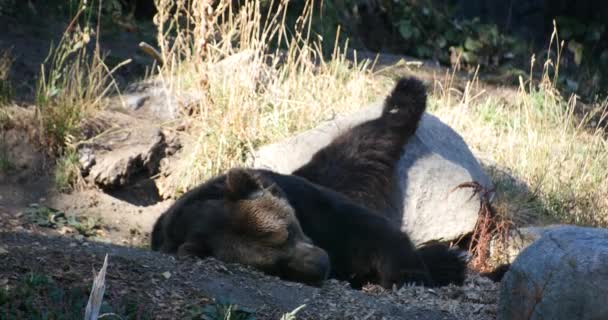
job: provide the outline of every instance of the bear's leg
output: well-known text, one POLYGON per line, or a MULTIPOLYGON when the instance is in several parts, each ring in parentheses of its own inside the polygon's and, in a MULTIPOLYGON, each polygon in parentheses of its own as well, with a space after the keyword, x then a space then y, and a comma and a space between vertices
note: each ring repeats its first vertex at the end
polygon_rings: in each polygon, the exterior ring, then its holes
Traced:
POLYGON ((385 100, 382 114, 379 118, 362 123, 343 133, 314 155, 309 163, 294 171, 293 174, 305 178, 310 181, 342 193, 357 203, 380 213, 385 213, 391 209, 396 210, 393 198, 396 184, 395 179, 395 168, 402 154, 404 145, 415 132, 426 107, 426 91, 424 85, 418 80, 414 78, 404 78, 399 80, 391 93, 385 100))

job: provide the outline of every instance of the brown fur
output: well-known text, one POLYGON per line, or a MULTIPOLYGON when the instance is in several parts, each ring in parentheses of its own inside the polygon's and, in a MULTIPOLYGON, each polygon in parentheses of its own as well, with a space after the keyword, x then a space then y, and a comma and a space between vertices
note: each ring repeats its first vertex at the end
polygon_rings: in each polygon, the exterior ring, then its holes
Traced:
POLYGON ((426 104, 426 93, 421 83, 414 79, 401 79, 387 100, 381 117, 355 127, 334 140, 329 146, 319 151, 308 164, 296 171, 294 175, 282 175, 266 170, 232 170, 225 176, 220 176, 187 193, 159 219, 152 234, 152 248, 166 252, 190 253, 201 257, 213 256, 221 260, 251 265, 272 274, 278 274, 285 278, 308 283, 321 280, 326 276, 328 253, 332 266, 332 276, 349 282, 357 288, 368 282, 380 284, 387 288, 409 282, 432 286, 450 283, 461 283, 464 276, 464 264, 455 254, 444 247, 434 247, 417 251, 407 236, 385 216, 384 210, 390 207, 390 194, 393 188, 395 167, 406 141, 415 131, 426 104), (313 247, 301 229, 320 247, 313 247))
MULTIPOLYGON (((366 207, 388 219, 396 220, 394 224, 400 224, 401 204, 393 199, 396 189, 395 171, 405 145, 415 132, 426 108, 426 89, 420 81, 414 78, 403 78, 398 81, 390 95, 386 98, 382 114, 379 118, 362 123, 343 133, 314 155, 309 163, 296 170, 293 174, 307 179, 312 182, 341 193, 359 205, 366 207)), ((419 250, 417 252, 426 265, 431 278, 436 285, 446 285, 450 283, 460 284, 464 281, 466 265, 462 254, 443 245, 436 244, 419 250)), ((411 250, 415 250, 406 235, 404 238, 411 250)), ((387 248, 382 250, 389 250, 390 243, 386 243, 387 248)), ((407 256, 414 256, 413 252, 407 256)))
POLYGON ((313 245, 310 239, 303 233, 293 210, 278 187, 256 176, 253 172, 241 169, 233 169, 226 175, 218 177, 188 192, 161 216, 155 224, 152 234, 152 250, 181 255, 194 255, 202 258, 211 256, 226 262, 236 262, 252 266, 270 274, 277 275, 286 279, 313 284, 324 280, 329 272, 329 259, 325 251, 313 245))
POLYGON ((383 112, 379 118, 364 122, 348 130, 337 137, 327 146, 317 152, 307 164, 294 171, 293 174, 341 193, 357 203, 366 207, 378 213, 388 213, 391 217, 398 208, 391 197, 395 190, 395 169, 403 151, 404 145, 415 132, 426 107, 426 90, 421 82, 413 78, 406 78, 399 80, 392 92, 385 100, 383 112))

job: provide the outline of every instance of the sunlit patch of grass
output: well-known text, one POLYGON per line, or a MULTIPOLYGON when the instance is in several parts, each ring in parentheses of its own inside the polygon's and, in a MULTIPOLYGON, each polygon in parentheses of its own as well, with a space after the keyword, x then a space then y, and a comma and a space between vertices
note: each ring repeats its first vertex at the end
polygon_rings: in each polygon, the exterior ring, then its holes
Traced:
MULTIPOLYGON (((438 90, 431 102, 431 110, 444 121, 456 129, 481 158, 500 170, 490 172, 499 188, 506 190, 505 195, 511 211, 523 207, 527 216, 534 216, 560 222, 596 226, 608 226, 608 141, 606 128, 591 123, 591 116, 599 114, 601 119, 607 116, 608 104, 599 105, 596 109, 581 115, 576 113, 577 97, 573 96, 568 99, 562 97, 556 88, 559 61, 549 60, 544 63, 545 71, 542 79, 520 80, 520 89, 508 99, 502 99, 480 92, 475 79, 468 83, 464 92, 453 90, 438 90), (512 179, 505 179, 503 175, 506 170, 512 179)), ((450 88, 446 85, 438 88, 450 88)))
POLYGON ((170 1, 156 1, 159 12, 156 21, 163 64, 158 77, 173 97, 194 92, 202 93, 194 116, 189 119, 191 144, 184 159, 175 165, 168 182, 169 188, 179 194, 207 178, 235 165, 242 164, 254 148, 309 128, 335 114, 353 110, 375 100, 382 91, 384 85, 374 81, 368 64, 354 65, 344 58, 345 48, 335 47, 331 58, 326 60, 322 54, 322 46, 335 44, 325 44, 308 33, 313 10, 311 1, 306 5, 291 34, 284 23, 288 1, 278 1, 268 6, 276 9, 267 16, 263 15, 261 1, 245 2, 237 12, 229 2, 221 2, 213 13, 200 1, 201 8, 188 9, 185 3, 170 1), (182 28, 184 20, 190 24, 190 29, 182 28), (204 11, 207 15, 194 15, 204 11))

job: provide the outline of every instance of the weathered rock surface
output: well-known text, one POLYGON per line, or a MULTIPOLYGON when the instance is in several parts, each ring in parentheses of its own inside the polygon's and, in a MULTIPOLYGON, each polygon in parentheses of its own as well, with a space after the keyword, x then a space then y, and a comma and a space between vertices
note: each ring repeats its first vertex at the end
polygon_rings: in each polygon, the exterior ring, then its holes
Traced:
MULTIPOLYGON (((408 232, 414 242, 420 244, 435 240, 444 241, 453 240, 472 231, 477 220, 480 198, 470 188, 452 189, 463 183, 475 181, 488 188, 492 187, 490 181, 461 137, 454 130, 429 113, 425 114, 415 135, 406 145, 396 173, 400 184, 397 207, 403 208, 394 217, 401 225, 403 230, 408 232)), ((324 123, 315 128, 284 140, 261 148, 254 155, 251 164, 255 167, 271 169, 283 173, 290 173, 310 160, 314 153, 331 142, 336 135, 361 122, 378 117, 382 108, 381 104, 376 104, 353 114, 335 119, 324 123)))
POLYGON ((565 226, 546 231, 542 236, 519 255, 505 276, 501 284, 499 303, 498 319, 508 320, 513 319, 608 319, 608 229, 565 226))
POLYGON ((161 130, 159 125, 141 119, 137 119, 130 115, 118 112, 103 112, 96 118, 89 121, 85 128, 95 127, 92 131, 90 139, 79 144, 77 149, 81 168, 87 180, 104 189, 110 189, 126 185, 132 182, 132 178, 141 173, 148 177, 158 173, 160 160, 164 157, 169 149, 164 134, 161 130))
POLYGON ((166 121, 176 119, 184 109, 186 109, 191 105, 197 103, 201 97, 201 93, 189 92, 184 91, 177 95, 172 94, 161 82, 155 81, 146 81, 131 84, 123 95, 114 99, 113 105, 123 108, 136 115, 148 119, 154 119, 166 121))

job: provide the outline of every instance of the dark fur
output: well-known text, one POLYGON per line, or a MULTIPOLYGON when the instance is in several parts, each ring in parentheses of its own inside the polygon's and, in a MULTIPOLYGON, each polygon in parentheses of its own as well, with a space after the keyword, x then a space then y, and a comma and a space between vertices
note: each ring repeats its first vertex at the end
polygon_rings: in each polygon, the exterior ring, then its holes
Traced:
MULTIPOLYGON (((251 169, 246 171, 250 176, 254 176, 281 191, 293 209, 305 234, 314 240, 314 244, 327 252, 331 262, 331 277, 348 281, 355 287, 360 287, 367 283, 377 283, 387 288, 409 282, 433 286, 433 282, 423 261, 419 257, 406 234, 399 231, 389 220, 354 203, 339 193, 314 184, 302 178, 291 175, 283 175, 269 171, 251 169)), ((238 262, 252 265, 272 274, 280 274, 285 278, 300 281, 302 277, 295 277, 288 273, 294 270, 274 268, 271 259, 264 265, 245 260, 251 256, 266 256, 260 251, 269 250, 268 246, 253 250, 263 238, 255 235, 258 229, 252 229, 250 237, 241 236, 247 243, 241 244, 252 248, 240 248, 240 245, 227 248, 238 253, 222 253, 226 242, 235 243, 237 229, 239 235, 246 234, 249 223, 243 223, 241 210, 237 208, 222 211, 220 204, 230 205, 237 199, 252 193, 236 191, 237 198, 233 198, 233 191, 228 192, 231 178, 220 176, 190 191, 157 221, 152 236, 152 249, 177 254, 183 251, 202 257, 213 256, 221 260, 238 262)), ((290 249, 285 247, 280 250, 290 249)))
MULTIPOLYGON (((376 119, 362 123, 341 134, 327 146, 316 153, 309 163, 296 170, 293 174, 306 178, 310 181, 341 193, 357 203, 390 219, 398 214, 399 208, 392 200, 396 185, 395 176, 396 166, 402 154, 405 144, 414 135, 426 107, 426 91, 424 86, 419 80, 412 78, 403 78, 398 81, 391 94, 386 98, 381 116, 376 119)), ((458 252, 440 244, 436 244, 419 250, 420 255, 428 267, 432 278, 437 285, 446 285, 450 283, 463 284, 467 264, 458 252)))
POLYGON ((325 251, 313 245, 311 240, 303 233, 292 208, 280 188, 251 171, 240 169, 233 169, 228 174, 217 177, 188 192, 182 197, 157 220, 151 235, 151 246, 153 250, 181 255, 194 255, 202 258, 212 256, 227 262, 235 262, 250 265, 266 272, 286 279, 313 284, 321 283, 329 274, 329 259, 325 251))
POLYGON ((435 285, 424 263, 417 253, 407 235, 401 232, 388 219, 354 203, 342 195, 332 190, 315 185, 304 179, 291 175, 283 175, 269 171, 259 170, 266 177, 277 183, 286 194, 295 211, 303 230, 315 243, 329 254, 331 261, 332 277, 348 281, 356 288, 368 283, 376 283, 388 288, 409 282, 431 286, 435 285))
MULTIPOLYGON (((169 252, 184 251, 203 256, 211 255, 225 261, 233 261, 253 265, 263 270, 297 280, 290 272, 299 275, 296 264, 289 264, 292 268, 281 268, 280 250, 290 250, 294 245, 281 247, 278 251, 269 246, 260 246, 264 237, 257 228, 247 228, 251 208, 238 204, 259 192, 259 187, 252 191, 252 186, 277 184, 274 189, 281 191, 273 197, 279 199, 286 198, 297 216, 297 221, 288 224, 301 226, 305 234, 330 255, 332 276, 349 282, 356 288, 368 283, 377 283, 387 288, 409 282, 431 286, 462 282, 464 274, 464 263, 456 253, 444 247, 430 247, 416 250, 406 234, 402 232, 387 217, 377 213, 389 206, 395 167, 406 141, 415 131, 426 106, 426 95, 423 85, 415 79, 401 79, 386 101, 382 116, 378 119, 366 122, 348 131, 315 155, 311 162, 294 173, 307 179, 291 175, 283 175, 264 170, 246 170, 245 176, 256 177, 256 183, 251 183, 252 178, 240 181, 220 176, 186 194, 157 222, 152 235, 153 249, 169 252), (263 250, 270 250, 274 253, 267 258, 263 250), (225 242, 234 243, 238 246, 226 246, 225 242), (251 252, 257 260, 250 261, 251 252), (238 252, 230 254, 229 249, 238 252)), ((264 206, 263 224, 272 224, 274 207, 264 206)), ((293 263, 310 263, 313 259, 295 259, 293 254, 282 254, 291 257, 293 263)))
POLYGON ((392 203, 391 195, 395 186, 394 177, 396 165, 400 158, 405 144, 415 132, 426 107, 426 93, 424 85, 413 77, 399 80, 392 92, 385 100, 382 114, 379 118, 362 123, 348 130, 337 137, 327 146, 317 152, 307 164, 294 171, 294 175, 303 177, 315 183, 339 192, 361 205, 380 213, 391 209, 396 210, 392 203))

